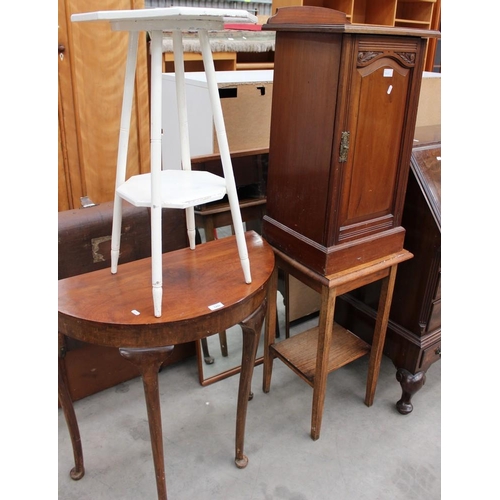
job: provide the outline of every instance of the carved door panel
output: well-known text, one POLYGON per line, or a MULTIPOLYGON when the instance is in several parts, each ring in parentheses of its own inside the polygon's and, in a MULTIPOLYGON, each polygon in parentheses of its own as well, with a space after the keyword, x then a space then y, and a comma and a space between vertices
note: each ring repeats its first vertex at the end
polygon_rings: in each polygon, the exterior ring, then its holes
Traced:
POLYGON ((408 156, 408 145, 402 146, 409 135, 413 136, 413 131, 405 131, 406 126, 414 127, 413 121, 407 121, 413 72, 419 48, 418 40, 385 39, 365 37, 354 41, 352 69, 348 74, 351 80, 341 88, 349 89, 339 100, 346 108, 340 111, 340 126, 336 133, 338 147, 334 151, 332 159, 334 168, 342 178, 342 187, 338 201, 337 234, 332 234, 329 244, 341 243, 389 229, 401 224, 399 209, 410 165, 401 155, 408 156))

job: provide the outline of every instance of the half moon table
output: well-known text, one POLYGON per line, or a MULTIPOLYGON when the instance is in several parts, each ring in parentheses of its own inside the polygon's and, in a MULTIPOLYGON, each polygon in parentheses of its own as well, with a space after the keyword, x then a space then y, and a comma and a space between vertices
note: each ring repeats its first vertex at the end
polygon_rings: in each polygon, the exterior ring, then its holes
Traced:
MULTIPOLYGON (((252 283, 246 284, 241 278, 240 258, 233 236, 198 245, 194 251, 188 248, 163 254, 163 278, 165 285, 162 317, 155 317, 151 297, 151 262, 149 258, 122 264, 119 274, 113 275, 106 269, 64 279, 59 281, 58 327, 60 340, 64 335, 86 342, 118 348, 121 355, 139 368, 144 385, 158 495, 159 500, 167 499, 158 379, 159 368, 177 344, 194 341, 240 324, 243 332, 243 349, 236 418, 235 462, 238 468, 244 468, 249 460, 243 453, 246 415, 257 348, 267 307, 268 290, 275 263, 274 254, 270 246, 254 231, 244 233, 254 271, 252 283)), ((61 361, 59 357, 59 400, 65 416, 73 446, 75 465, 70 474, 73 479, 81 479, 84 474, 83 456, 77 421, 61 361)))

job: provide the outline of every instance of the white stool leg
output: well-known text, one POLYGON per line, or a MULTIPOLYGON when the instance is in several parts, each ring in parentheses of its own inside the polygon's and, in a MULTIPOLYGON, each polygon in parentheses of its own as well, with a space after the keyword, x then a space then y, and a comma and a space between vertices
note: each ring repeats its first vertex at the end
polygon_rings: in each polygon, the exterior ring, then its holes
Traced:
MULTIPOLYGON (((173 30, 173 37, 174 61, 176 87, 177 105, 179 125, 181 152, 181 161, 183 170, 191 170, 191 165, 188 122, 187 105, 185 89, 185 81, 182 40, 182 34, 181 30, 173 30)), ((186 210, 186 221, 190 248, 195 250, 195 241, 196 235, 195 224, 194 207, 188 207, 186 210)))
POLYGON ((116 192, 120 185, 125 183, 128 149, 133 98, 137 56, 138 40, 138 32, 130 32, 129 35, 127 59, 125 75, 124 87, 118 148, 116 177, 115 182, 115 189, 112 224, 111 249, 111 273, 115 274, 117 270, 119 255, 121 234, 122 212, 122 199, 116 192))
POLYGON ((162 301, 162 210, 161 187, 161 163, 162 93, 162 31, 152 31, 151 36, 151 148, 151 244, 152 278, 154 313, 156 317, 161 317, 162 301))
POLYGON ((217 137, 223 169, 226 182, 226 186, 239 254, 240 259, 246 283, 251 283, 251 277, 250 266, 243 225, 230 154, 229 148, 217 84, 212 54, 207 31, 206 29, 200 29, 199 32, 200 43, 211 103, 217 137))

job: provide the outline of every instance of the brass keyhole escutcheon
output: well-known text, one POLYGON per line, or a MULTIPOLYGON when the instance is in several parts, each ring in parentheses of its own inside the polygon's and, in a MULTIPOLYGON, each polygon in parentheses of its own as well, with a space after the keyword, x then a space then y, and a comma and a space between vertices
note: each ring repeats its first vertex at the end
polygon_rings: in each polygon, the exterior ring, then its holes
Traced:
POLYGON ((343 131, 341 135, 339 162, 342 163, 347 162, 347 158, 349 147, 350 132, 347 131, 343 131))

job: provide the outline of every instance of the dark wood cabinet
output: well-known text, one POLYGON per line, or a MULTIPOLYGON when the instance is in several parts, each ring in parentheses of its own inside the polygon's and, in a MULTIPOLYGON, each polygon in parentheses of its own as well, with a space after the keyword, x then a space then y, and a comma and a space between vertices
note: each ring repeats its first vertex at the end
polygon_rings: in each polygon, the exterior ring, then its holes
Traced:
MULTIPOLYGON (((393 362, 397 369, 396 376, 402 387, 402 397, 397 403, 398 410, 405 415, 413 410, 411 398, 424 385, 428 367, 441 358, 441 145, 437 143, 421 144, 412 151, 410 171, 402 221, 406 231, 405 247, 415 255, 412 259, 400 265, 396 280, 384 352, 393 362)), ((340 297, 336 310, 336 320, 345 327, 354 329, 359 336, 369 342, 372 336, 380 288, 375 282, 340 297)))
POLYGON ((391 27, 350 25, 343 13, 331 9, 316 7, 290 7, 281 9, 262 28, 276 31, 276 43, 267 191, 267 213, 263 222, 263 234, 274 247, 315 271, 327 275, 357 266, 402 250, 405 236, 402 217, 427 39, 440 33, 432 31, 391 27))

